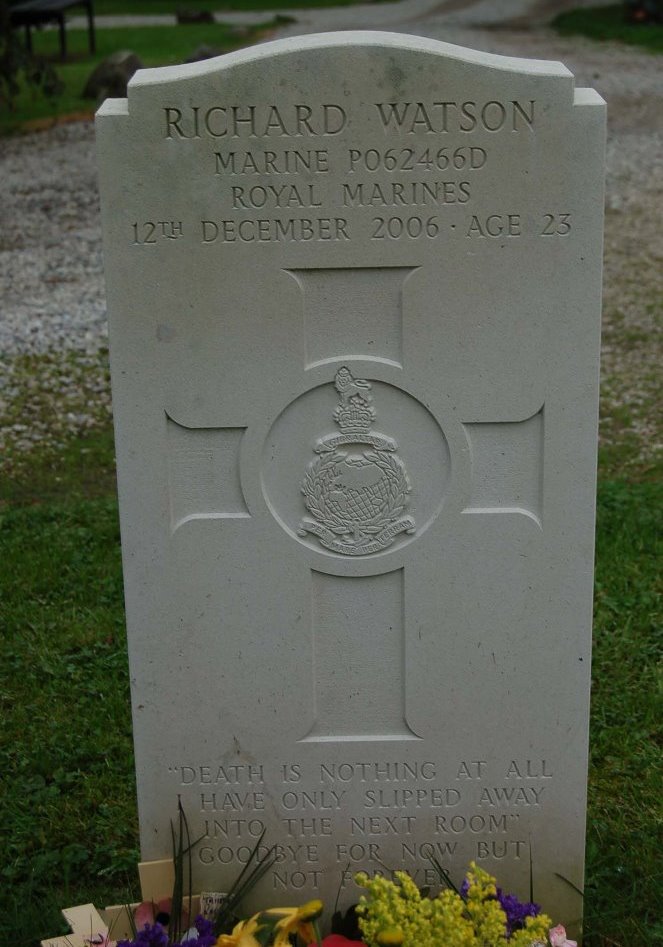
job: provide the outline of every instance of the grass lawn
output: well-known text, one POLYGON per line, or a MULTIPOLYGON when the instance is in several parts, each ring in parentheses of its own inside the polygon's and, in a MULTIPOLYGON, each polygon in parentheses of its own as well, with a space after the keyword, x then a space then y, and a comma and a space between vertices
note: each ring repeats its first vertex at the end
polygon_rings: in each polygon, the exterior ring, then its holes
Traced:
POLYGON ((215 46, 226 52, 254 41, 261 32, 274 23, 267 17, 264 25, 250 29, 248 35, 240 38, 232 34, 232 28, 222 24, 198 24, 194 25, 98 29, 97 34, 97 53, 92 57, 88 51, 86 30, 68 30, 67 38, 69 62, 62 64, 57 61, 59 51, 57 30, 33 31, 33 44, 36 53, 53 59, 59 76, 65 85, 63 91, 54 102, 27 88, 23 89, 17 100, 15 111, 0 111, 0 134, 12 131, 27 122, 75 113, 94 113, 98 103, 82 97, 82 92, 88 77, 97 63, 118 50, 129 49, 136 53, 146 67, 181 63, 201 44, 215 46))
POLYGON ((561 35, 582 35, 594 40, 603 41, 617 41, 640 46, 656 53, 663 53, 663 25, 654 25, 630 24, 626 22, 623 4, 577 9, 559 15, 553 21, 552 25, 561 35))

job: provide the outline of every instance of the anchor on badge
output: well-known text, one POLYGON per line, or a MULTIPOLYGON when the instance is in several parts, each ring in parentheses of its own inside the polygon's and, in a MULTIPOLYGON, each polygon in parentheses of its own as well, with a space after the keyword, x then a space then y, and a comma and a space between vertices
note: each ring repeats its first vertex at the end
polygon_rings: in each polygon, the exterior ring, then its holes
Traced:
POLYGON ((341 398, 332 416, 341 431, 318 440, 314 449, 319 456, 309 466, 301 488, 305 505, 312 517, 303 519, 298 532, 301 537, 313 533, 324 547, 338 553, 355 556, 378 552, 390 546, 401 533, 413 534, 416 530, 414 518, 402 515, 408 504, 411 487, 404 464, 397 455, 397 443, 392 439, 371 430, 376 417, 370 384, 367 380, 355 378, 346 366, 336 372, 334 385, 341 398))

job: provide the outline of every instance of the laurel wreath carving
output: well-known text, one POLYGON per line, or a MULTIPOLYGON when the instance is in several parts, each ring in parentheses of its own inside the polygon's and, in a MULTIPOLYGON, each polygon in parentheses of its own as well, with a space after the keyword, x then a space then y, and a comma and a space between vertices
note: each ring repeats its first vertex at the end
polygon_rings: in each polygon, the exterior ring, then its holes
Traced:
POLYGON ((373 517, 358 524, 329 506, 329 498, 338 476, 337 465, 345 459, 345 455, 337 451, 320 458, 308 468, 302 486, 305 505, 314 518, 338 535, 349 533, 358 525, 364 533, 376 533, 396 520, 405 507, 410 487, 404 467, 400 460, 392 454, 377 450, 364 452, 363 456, 378 467, 385 473, 387 506, 373 517))

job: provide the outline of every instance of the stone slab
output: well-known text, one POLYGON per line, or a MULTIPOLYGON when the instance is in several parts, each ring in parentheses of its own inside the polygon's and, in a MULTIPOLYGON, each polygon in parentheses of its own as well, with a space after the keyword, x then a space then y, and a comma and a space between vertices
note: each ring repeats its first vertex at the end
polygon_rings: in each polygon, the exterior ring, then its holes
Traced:
POLYGON ((581 913, 586 790, 600 307, 604 102, 560 64, 502 58, 410 36, 362 32, 287 39, 189 66, 142 71, 130 82, 128 100, 106 101, 97 119, 142 858, 168 857, 171 819, 181 796, 196 839, 196 889, 227 890, 260 835, 278 847, 278 861, 249 907, 322 896, 329 905, 356 900, 353 871, 404 867, 421 883, 432 881, 429 856, 434 853, 459 881, 470 858, 499 875, 503 885, 527 896, 532 865, 535 894, 568 927, 581 913))

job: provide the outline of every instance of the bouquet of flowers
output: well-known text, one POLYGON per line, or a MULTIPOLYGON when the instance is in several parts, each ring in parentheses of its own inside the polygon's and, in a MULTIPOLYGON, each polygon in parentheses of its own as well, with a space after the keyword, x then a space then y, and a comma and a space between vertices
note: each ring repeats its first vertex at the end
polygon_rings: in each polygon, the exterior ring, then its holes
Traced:
POLYGON ((293 908, 269 908, 229 925, 227 908, 221 908, 227 929, 219 932, 218 916, 214 921, 198 917, 194 925, 174 941, 169 935, 168 901, 155 906, 144 903, 136 911, 136 934, 134 939, 119 942, 116 947, 291 947, 295 944, 323 947, 505 947, 577 947, 577 942, 567 939, 563 926, 553 927, 551 919, 534 902, 520 902, 516 896, 504 893, 491 875, 472 862, 460 890, 445 886, 435 898, 419 889, 407 872, 395 871, 393 881, 380 875, 370 879, 360 872, 355 879, 366 892, 344 918, 336 914, 333 921, 334 932, 321 940, 318 922, 323 912, 323 902, 314 900, 293 908))

